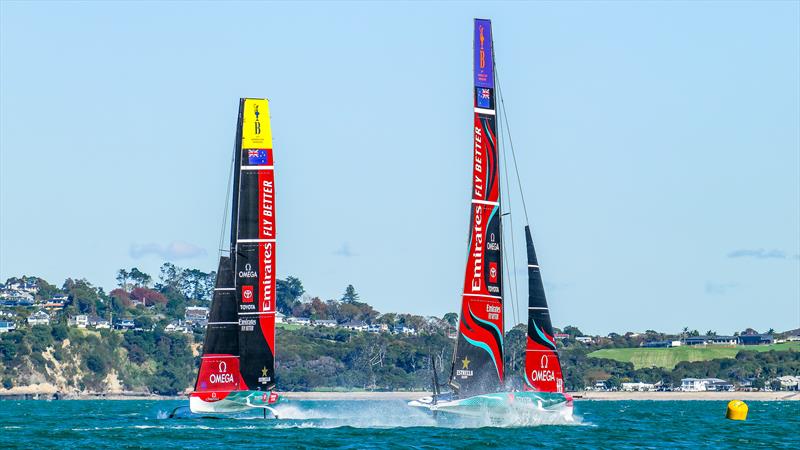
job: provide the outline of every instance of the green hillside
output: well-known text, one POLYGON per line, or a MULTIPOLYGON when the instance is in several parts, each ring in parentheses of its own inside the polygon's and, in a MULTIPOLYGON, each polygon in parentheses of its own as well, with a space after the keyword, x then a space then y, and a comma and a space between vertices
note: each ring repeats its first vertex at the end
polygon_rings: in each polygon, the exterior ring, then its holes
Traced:
POLYGON ((800 351, 800 342, 788 342, 774 345, 744 346, 700 346, 690 347, 686 346, 667 348, 614 348, 597 350, 587 355, 593 358, 603 358, 632 363, 636 369, 652 367, 659 367, 672 370, 678 363, 685 361, 704 361, 721 358, 734 358, 739 351, 744 350, 763 352, 773 350, 791 350, 800 351))

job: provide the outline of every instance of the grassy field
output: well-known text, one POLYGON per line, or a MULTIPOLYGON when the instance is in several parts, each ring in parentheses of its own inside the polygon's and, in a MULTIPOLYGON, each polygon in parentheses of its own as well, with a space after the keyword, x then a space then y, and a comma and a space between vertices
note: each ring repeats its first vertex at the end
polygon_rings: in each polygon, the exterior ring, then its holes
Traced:
POLYGON ((789 342, 780 344, 749 346, 685 346, 669 348, 625 348, 603 349, 590 353, 588 357, 605 358, 625 362, 631 362, 636 369, 648 367, 661 367, 672 370, 679 362, 688 361, 702 361, 723 358, 734 358, 740 350, 760 351, 781 350, 790 350, 800 351, 800 342, 789 342))

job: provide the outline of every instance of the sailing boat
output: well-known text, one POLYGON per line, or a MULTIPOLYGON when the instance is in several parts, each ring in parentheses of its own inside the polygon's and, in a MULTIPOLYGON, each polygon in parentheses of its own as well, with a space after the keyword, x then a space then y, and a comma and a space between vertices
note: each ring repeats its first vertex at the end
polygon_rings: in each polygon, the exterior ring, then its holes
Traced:
POLYGON ((272 407, 280 400, 274 391, 275 319, 276 288, 275 267, 276 233, 275 229, 274 166, 268 99, 244 98, 240 99, 234 157, 233 190, 230 254, 220 258, 199 371, 194 390, 190 395, 190 410, 195 413, 227 413, 259 408, 276 413, 272 407))
POLYGON ((448 386, 452 392, 440 393, 438 383, 434 381, 434 395, 408 403, 432 411, 465 415, 499 417, 518 411, 536 409, 556 412, 569 417, 572 412, 572 398, 563 392, 563 378, 538 263, 529 227, 525 227, 527 248, 529 292, 528 321, 524 391, 514 392, 506 389, 503 340, 504 334, 502 270, 503 266, 502 218, 501 214, 494 60, 491 21, 482 19, 474 19, 474 128, 471 209, 468 252, 457 339, 448 386))

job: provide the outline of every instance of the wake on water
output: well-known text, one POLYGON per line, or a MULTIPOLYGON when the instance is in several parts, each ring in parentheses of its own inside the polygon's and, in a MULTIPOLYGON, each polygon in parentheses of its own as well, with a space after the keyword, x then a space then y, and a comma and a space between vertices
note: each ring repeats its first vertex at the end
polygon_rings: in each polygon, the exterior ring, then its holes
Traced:
MULTIPOLYGON (((556 413, 539 410, 514 411, 500 420, 490 417, 488 412, 482 416, 470 417, 441 414, 436 418, 429 412, 408 406, 405 402, 386 401, 382 402, 358 401, 343 402, 335 401, 306 402, 301 401, 289 401, 275 406, 279 419, 263 419, 260 410, 254 412, 223 417, 229 420, 262 420, 265 426, 278 429, 295 428, 336 428, 340 427, 369 428, 441 427, 448 428, 513 427, 530 427, 548 425, 566 426, 590 425, 577 416, 565 417, 556 413)), ((159 411, 158 419, 168 418, 169 412, 159 411)), ((206 418, 195 418, 202 421, 206 418)))

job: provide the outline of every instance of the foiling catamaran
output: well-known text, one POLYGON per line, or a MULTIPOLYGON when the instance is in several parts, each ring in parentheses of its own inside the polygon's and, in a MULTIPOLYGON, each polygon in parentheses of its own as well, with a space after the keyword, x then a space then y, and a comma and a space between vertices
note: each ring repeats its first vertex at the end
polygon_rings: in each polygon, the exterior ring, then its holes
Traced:
POLYGON ((490 20, 474 19, 474 131, 472 187, 468 253, 458 329, 458 336, 453 356, 448 392, 441 392, 436 376, 435 359, 432 358, 434 378, 433 395, 409 402, 409 405, 426 409, 436 413, 502 418, 512 414, 540 411, 572 417, 572 398, 564 392, 563 378, 539 267, 529 226, 525 226, 528 269, 528 309, 524 383, 523 390, 515 391, 507 387, 503 349, 504 326, 503 276, 504 248, 502 237, 504 211, 500 203, 500 180, 496 104, 495 82, 496 76, 490 20))
POLYGON ((231 232, 229 254, 220 258, 200 367, 194 390, 190 395, 190 408, 193 413, 233 413, 258 408, 277 416, 273 407, 280 399, 275 391, 275 311, 276 297, 275 258, 276 246, 274 164, 268 99, 240 98, 233 166, 233 188, 231 232))

